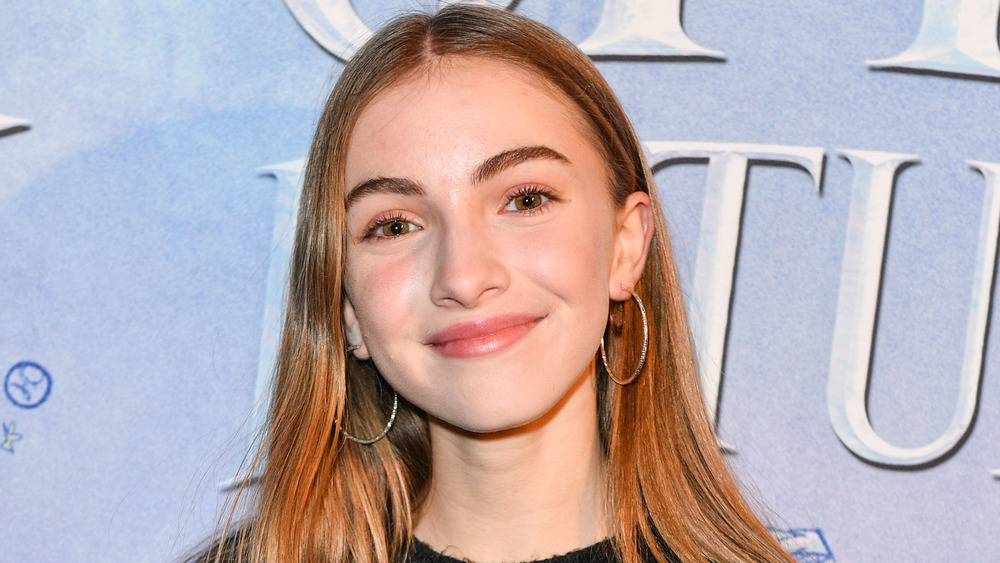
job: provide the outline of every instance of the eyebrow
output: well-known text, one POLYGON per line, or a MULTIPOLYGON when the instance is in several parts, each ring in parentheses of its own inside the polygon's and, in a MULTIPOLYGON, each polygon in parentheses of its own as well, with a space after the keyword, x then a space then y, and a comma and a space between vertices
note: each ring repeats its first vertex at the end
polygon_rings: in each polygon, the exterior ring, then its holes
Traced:
MULTIPOLYGON (((518 147, 506 150, 490 157, 477 166, 471 177, 473 184, 480 184, 517 165, 534 160, 556 160, 570 165, 569 159, 553 149, 542 145, 518 147)), ((427 195, 424 189, 419 183, 409 179, 389 177, 377 177, 363 182, 348 192, 346 199, 346 208, 350 209, 353 204, 368 196, 378 194, 392 194, 419 197, 427 195)))
POLYGON ((472 176, 472 183, 480 184, 508 169, 528 161, 541 159, 554 160, 569 164, 569 159, 557 151, 543 145, 517 147, 501 152, 489 158, 477 167, 472 176))
POLYGON ((422 186, 412 180, 401 178, 378 177, 373 179, 368 180, 358 185, 348 193, 346 201, 346 208, 349 209, 357 201, 367 196, 381 193, 394 194, 408 196, 424 196, 425 192, 422 186))

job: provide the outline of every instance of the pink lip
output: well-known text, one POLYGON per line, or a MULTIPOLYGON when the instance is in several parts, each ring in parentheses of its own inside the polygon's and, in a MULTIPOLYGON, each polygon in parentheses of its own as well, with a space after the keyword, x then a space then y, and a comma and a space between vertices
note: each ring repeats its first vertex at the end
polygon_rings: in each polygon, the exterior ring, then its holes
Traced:
POLYGON ((454 358, 472 358, 488 355, 506 349, 524 337, 544 317, 522 314, 506 314, 470 322, 456 323, 430 336, 425 342, 442 356, 454 358))

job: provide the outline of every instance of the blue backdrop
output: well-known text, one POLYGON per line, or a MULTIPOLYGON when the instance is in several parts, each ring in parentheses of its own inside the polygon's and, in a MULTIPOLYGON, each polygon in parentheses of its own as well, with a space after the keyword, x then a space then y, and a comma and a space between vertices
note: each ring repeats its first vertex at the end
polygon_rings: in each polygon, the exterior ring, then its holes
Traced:
MULTIPOLYGON (((632 117, 656 168, 702 354, 703 378, 729 460, 748 493, 769 509, 776 531, 802 562, 989 561, 999 554, 1000 487, 998 353, 990 320, 1000 208, 1000 51, 997 34, 1000 0, 724 2, 708 0, 522 0, 513 9, 554 27, 592 54, 632 117)), ((5 388, 0 400, 0 559, 7 561, 167 561, 209 533, 259 417, 271 352, 299 166, 324 97, 364 32, 405 9, 434 9, 432 1, 277 0, 136 2, 67 0, 6 4, 0 11, 0 372, 5 388)))

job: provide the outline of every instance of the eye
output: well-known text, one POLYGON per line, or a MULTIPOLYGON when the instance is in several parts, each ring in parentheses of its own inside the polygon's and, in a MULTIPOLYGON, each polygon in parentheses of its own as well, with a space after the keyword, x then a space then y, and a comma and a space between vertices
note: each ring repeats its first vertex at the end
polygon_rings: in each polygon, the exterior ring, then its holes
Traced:
POLYGON ((384 224, 378 227, 377 231, 380 236, 385 236, 389 237, 402 235, 410 232, 412 228, 416 228, 414 224, 404 221, 396 220, 384 224))
POLYGON ((506 211, 531 211, 540 207, 553 197, 544 190, 537 187, 526 187, 514 193, 504 209, 506 211))
POLYGON ((375 219, 367 230, 363 238, 367 239, 374 238, 395 238, 421 229, 421 227, 413 223, 398 215, 392 215, 375 219))

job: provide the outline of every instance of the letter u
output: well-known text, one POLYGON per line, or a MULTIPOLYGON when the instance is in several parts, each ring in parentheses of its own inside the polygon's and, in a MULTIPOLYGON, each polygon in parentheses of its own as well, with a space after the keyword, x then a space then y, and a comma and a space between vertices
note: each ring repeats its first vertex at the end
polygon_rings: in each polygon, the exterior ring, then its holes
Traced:
POLYGON ((868 417, 866 402, 875 320, 879 296, 891 197, 896 172, 904 163, 917 161, 912 155, 862 151, 840 151, 855 170, 832 349, 828 396, 828 409, 831 422, 840 440, 858 456, 873 463, 902 467, 925 466, 950 453, 969 431, 976 411, 988 317, 990 310, 1000 222, 1000 164, 968 161, 970 165, 984 175, 986 186, 978 239, 974 276, 957 407, 945 432, 928 444, 917 447, 901 447, 890 444, 876 433, 868 417))

